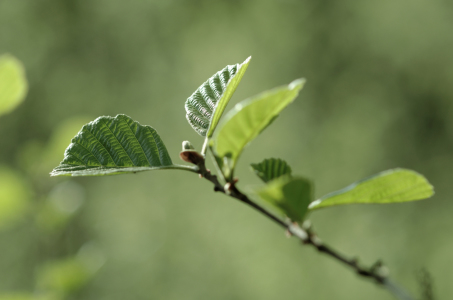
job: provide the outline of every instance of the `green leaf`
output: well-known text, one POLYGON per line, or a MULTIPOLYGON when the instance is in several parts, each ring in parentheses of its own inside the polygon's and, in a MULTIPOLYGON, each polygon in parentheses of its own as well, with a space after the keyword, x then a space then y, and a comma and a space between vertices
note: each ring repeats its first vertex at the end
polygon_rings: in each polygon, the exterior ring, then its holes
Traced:
POLYGON ((17 59, 10 55, 6 54, 1 56, 0 57, 0 115, 5 114, 10 112, 18 106, 24 99, 27 92, 28 87, 24 68, 21 62, 17 59))
POLYGON ((290 167, 285 161, 281 159, 272 158, 270 159, 264 159, 261 163, 257 164, 251 164, 252 169, 253 169, 257 176, 261 178, 265 182, 267 182, 274 179, 284 175, 291 175, 292 171, 290 167))
POLYGON ((257 194, 264 200, 271 204, 276 209, 284 214, 290 219, 295 222, 301 222, 307 213, 309 204, 312 200, 312 184, 307 180, 300 177, 291 177, 289 174, 270 181, 264 188, 257 191, 257 194))
POLYGON ((311 203, 309 207, 310 210, 337 205, 364 203, 367 204, 382 203, 391 203, 404 202, 423 199, 431 197, 434 193, 433 186, 429 183, 425 177, 412 170, 402 169, 393 169, 382 172, 370 177, 352 184, 340 190, 331 193, 311 203))
POLYGON ((217 132, 213 139, 213 144, 214 154, 218 156, 219 160, 223 161, 222 166, 222 170, 226 178, 231 179, 234 168, 239 157, 244 147, 249 143, 273 121, 286 106, 293 102, 305 83, 305 79, 298 79, 285 86, 279 87, 263 93, 250 99, 245 100, 237 104, 227 115, 221 127, 217 132))
POLYGON ((244 74, 250 62, 251 57, 248 57, 242 64, 230 65, 215 74, 199 87, 185 102, 186 116, 187 120, 195 131, 202 136, 211 137, 219 121, 224 110, 236 89, 244 74))
POLYGON ((78 134, 73 138, 71 143, 66 150, 64 159, 57 168, 51 172, 51 176, 71 175, 74 176, 96 176, 138 172, 159 169, 182 169, 195 171, 195 167, 173 165, 166 148, 155 129, 149 126, 144 126, 134 121, 129 117, 125 115, 117 115, 115 118, 106 116, 100 117, 84 126, 78 134))

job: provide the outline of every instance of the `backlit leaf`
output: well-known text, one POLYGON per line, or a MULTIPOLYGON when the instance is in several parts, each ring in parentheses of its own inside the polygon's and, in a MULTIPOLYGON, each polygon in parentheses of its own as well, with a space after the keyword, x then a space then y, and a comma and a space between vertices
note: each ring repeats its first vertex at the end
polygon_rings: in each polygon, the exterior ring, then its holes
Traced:
POLYGON ((222 170, 226 178, 231 178, 238 158, 246 145, 250 142, 272 122, 286 106, 293 102, 305 83, 305 79, 298 79, 285 86, 280 87, 267 91, 256 96, 238 103, 225 117, 224 121, 219 129, 213 139, 213 149, 215 154, 222 163, 222 170))
POLYGON ((251 57, 248 57, 242 64, 230 65, 215 74, 199 87, 186 101, 185 105, 186 113, 186 117, 193 129, 202 136, 211 137, 215 129, 226 106, 231 98, 243 76, 250 62, 251 57))
POLYGON ((256 192, 261 198, 269 203, 273 207, 287 216, 292 221, 297 222, 301 222, 307 213, 309 204, 312 200, 312 184, 307 180, 300 177, 293 177, 286 175, 273 180, 261 189, 256 192))
POLYGON ((340 190, 331 193, 311 203, 309 207, 311 210, 329 206, 362 203, 366 204, 383 203, 391 203, 404 202, 423 199, 431 197, 434 193, 432 185, 428 182, 426 178, 414 171, 405 169, 392 169, 377 174, 371 177, 352 184, 340 190))

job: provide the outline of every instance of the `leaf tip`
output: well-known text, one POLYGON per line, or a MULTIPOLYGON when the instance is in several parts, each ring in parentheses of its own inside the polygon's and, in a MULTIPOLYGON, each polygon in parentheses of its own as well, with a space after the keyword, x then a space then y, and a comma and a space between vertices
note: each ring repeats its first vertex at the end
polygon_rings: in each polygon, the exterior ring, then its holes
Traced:
POLYGON ((311 210, 316 208, 316 206, 320 204, 322 200, 320 199, 318 199, 312 202, 308 205, 308 209, 311 210))
POLYGON ((67 176, 72 176, 69 174, 64 174, 57 172, 59 171, 54 170, 53 171, 49 173, 50 177, 54 177, 67 176))
POLYGON ((414 177, 414 179, 418 180, 420 185, 426 186, 425 187, 427 193, 423 196, 426 196, 414 200, 419 200, 426 199, 430 198, 435 194, 434 187, 428 180, 425 176, 420 173, 413 170, 401 168, 397 168, 392 170, 387 170, 390 171, 394 171, 395 173, 398 172, 402 174, 404 173, 409 174, 414 177))
POLYGON ((292 90, 296 89, 298 91, 302 89, 306 82, 306 79, 304 78, 300 78, 291 82, 288 86, 289 89, 292 90))

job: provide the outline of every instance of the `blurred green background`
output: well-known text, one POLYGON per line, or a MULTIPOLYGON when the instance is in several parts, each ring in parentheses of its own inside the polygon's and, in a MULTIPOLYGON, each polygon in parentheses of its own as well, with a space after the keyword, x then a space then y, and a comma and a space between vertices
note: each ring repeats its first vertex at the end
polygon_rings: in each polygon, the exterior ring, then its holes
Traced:
POLYGON ((199 150, 203 141, 185 121, 184 102, 201 83, 228 64, 239 63, 252 54, 251 64, 228 108, 245 98, 300 77, 308 78, 299 98, 243 153, 237 175, 242 189, 258 184, 248 165, 272 156, 286 159, 295 173, 314 179, 317 197, 364 177, 394 167, 411 168, 425 175, 435 187, 436 195, 428 200, 403 204, 350 206, 321 210, 310 217, 321 238, 344 253, 358 256, 368 265, 381 258, 390 269, 393 278, 415 294, 420 294, 419 271, 425 267, 433 276, 436 299, 449 299, 453 293, 453 217, 453 184, 453 2, 444 0, 331 1, 327 0, 234 1, 172 0, 111 1, 0 0, 0 53, 11 53, 23 62, 29 83, 28 97, 15 111, 0 117, 0 209, 0 299, 138 299, 394 299, 386 291, 362 279, 329 258, 286 238, 279 227, 243 205, 213 192, 211 185, 190 173, 165 171, 108 177, 84 178, 50 178, 48 173, 57 166, 67 145, 83 124, 101 115, 124 113, 143 124, 153 125, 159 132, 176 163, 182 140, 190 140, 199 150))

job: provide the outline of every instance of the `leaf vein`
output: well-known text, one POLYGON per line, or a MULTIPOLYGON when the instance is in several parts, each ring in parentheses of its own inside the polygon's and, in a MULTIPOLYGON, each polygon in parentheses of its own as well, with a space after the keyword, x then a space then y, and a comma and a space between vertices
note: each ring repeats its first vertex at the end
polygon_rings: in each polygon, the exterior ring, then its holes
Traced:
MULTIPOLYGON (((82 144, 77 142, 73 143, 81 146, 85 149, 95 158, 96 158, 96 159, 101 166, 102 166, 102 164, 96 156, 87 148, 82 144)), ((87 165, 88 165, 86 162, 84 163, 87 165)))
MULTIPOLYGON (((128 125, 128 127, 135 138, 141 149, 144 155, 150 166, 152 166, 151 162, 150 161, 143 148, 143 147, 133 131, 132 130, 132 129, 128 123, 126 122, 128 125)), ((157 145, 155 141, 154 136, 153 137, 154 143, 156 146, 157 148, 157 145)), ((137 127, 140 127, 139 123, 138 125, 137 123, 137 127)), ((159 157, 160 159, 160 154, 159 157)))
POLYGON ((95 135, 89 130, 87 130, 96 140, 106 151, 111 158, 113 162, 116 165, 114 166, 118 166, 114 160, 112 156, 105 145, 103 145, 95 135))
MULTIPOLYGON (((101 121, 102 124, 110 131, 117 141, 118 143, 122 148, 126 154, 127 155, 134 166, 137 166, 134 162, 130 156, 127 152, 123 145, 121 143, 113 132, 110 128, 105 122, 101 121)), ((119 118, 118 120, 120 121, 119 118)), ((102 120, 101 118, 100 120, 102 120)))

